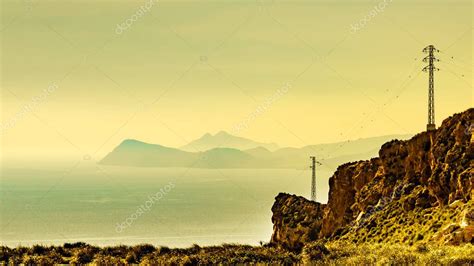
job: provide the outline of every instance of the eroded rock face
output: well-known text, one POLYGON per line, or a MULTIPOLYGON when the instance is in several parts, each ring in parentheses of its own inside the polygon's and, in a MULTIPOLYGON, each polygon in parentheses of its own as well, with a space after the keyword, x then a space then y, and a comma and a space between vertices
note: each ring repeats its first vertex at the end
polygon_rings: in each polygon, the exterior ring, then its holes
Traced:
POLYGON ((461 214, 457 216, 454 222, 446 226, 439 231, 433 238, 435 240, 443 244, 458 245, 465 243, 474 243, 474 205, 473 203, 465 205, 461 204, 457 207, 465 207, 461 214))
MULTIPOLYGON (((435 131, 421 133, 406 141, 394 140, 383 145, 380 150, 378 158, 341 165, 329 181, 330 188, 327 206, 314 204, 301 198, 291 199, 297 196, 278 196, 273 209, 274 235, 271 241, 275 243, 284 240, 285 245, 291 248, 295 244, 308 238, 296 234, 307 235, 309 228, 305 229, 306 224, 310 224, 312 230, 319 228, 318 238, 325 238, 337 237, 350 231, 358 219, 364 218, 379 214, 381 210, 390 206, 391 210, 401 211, 406 216, 406 220, 410 220, 410 215, 415 214, 420 210, 430 209, 428 213, 436 213, 437 208, 441 209, 456 201, 466 204, 472 201, 474 196, 474 139, 472 135, 472 125, 474 125, 474 108, 461 113, 444 120, 441 127, 435 131), (297 216, 305 220, 305 224, 297 222, 295 229, 284 228, 287 223, 283 223, 280 219, 283 212, 286 216, 293 216, 292 211, 298 212, 297 216), (306 205, 310 206, 311 212, 303 211, 306 205), (311 216, 310 220, 304 219, 301 215, 311 216), (298 207, 289 205, 298 201, 298 207)), ((461 242, 472 238, 472 227, 467 227, 462 233, 461 242)), ((383 214, 391 219, 390 211, 385 210, 383 214)), ((377 219, 370 219, 376 224, 377 219)))
MULTIPOLYGON (((373 159, 371 160, 345 164, 339 167, 333 176, 329 180, 330 186, 328 206, 325 210, 322 228, 320 234, 321 237, 326 237, 331 235, 338 229, 354 220, 354 214, 360 210, 353 210, 352 207, 360 197, 360 195, 366 184, 367 184, 380 175, 379 171, 380 161, 379 159, 373 159)), ((377 202, 379 197, 378 195, 368 195, 363 200, 365 205, 368 202, 377 202)))
POLYGON ((448 204, 459 199, 466 201, 472 198, 474 187, 474 139, 472 136, 472 128, 474 124, 474 108, 445 120, 442 125, 436 132, 431 150, 431 159, 429 163, 432 169, 432 174, 429 179, 429 183, 428 187, 430 191, 438 200, 439 204, 448 204))
POLYGON ((276 198, 275 203, 272 208, 273 215, 272 220, 274 227, 271 243, 272 244, 288 249, 298 251, 302 249, 305 243, 316 240, 320 231, 322 223, 323 211, 326 205, 310 201, 302 197, 281 193, 276 198))

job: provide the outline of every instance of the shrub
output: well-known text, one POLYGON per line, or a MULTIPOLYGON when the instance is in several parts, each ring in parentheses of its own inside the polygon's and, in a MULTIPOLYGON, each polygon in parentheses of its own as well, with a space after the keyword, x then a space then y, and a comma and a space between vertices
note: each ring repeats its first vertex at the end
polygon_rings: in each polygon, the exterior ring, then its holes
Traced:
POLYGON ((49 249, 43 246, 39 245, 34 245, 30 250, 30 254, 38 255, 42 255, 48 252, 49 249))
POLYGON ((74 257, 73 259, 75 263, 82 264, 91 263, 94 258, 97 248, 89 247, 85 247, 87 248, 80 249, 74 257))
POLYGON ((315 242, 305 246, 303 249, 302 256, 305 263, 308 262, 315 260, 320 260, 327 255, 331 253, 329 251, 327 248, 323 243, 319 242, 315 242))
POLYGON ((160 246, 162 247, 159 247, 159 253, 161 254, 165 254, 170 252, 170 248, 164 246, 160 246))
POLYGON ((75 243, 66 243, 62 246, 65 246, 63 247, 67 249, 82 248, 88 246, 89 246, 89 245, 83 242, 77 242, 75 243))
POLYGON ((261 247, 231 244, 209 247, 200 247, 196 245, 186 249, 170 249, 166 247, 161 247, 158 252, 152 245, 141 245, 133 247, 122 246, 102 248, 86 245, 69 250, 62 247, 33 247, 29 248, 21 247, 12 249, 5 247, 0 247, 0 265, 6 264, 11 265, 23 264, 30 265, 74 264, 119 265, 131 264, 156 265, 185 265, 244 264, 283 265, 304 264, 311 265, 315 264, 344 265, 433 265, 474 265, 474 246, 469 244, 462 246, 431 246, 427 243, 423 244, 417 243, 412 248, 406 244, 386 244, 367 243, 355 244, 350 241, 318 241, 305 244, 301 253, 294 253, 287 250, 270 247, 261 247), (61 254, 65 252, 75 254, 71 258, 67 258, 61 254), (46 254, 40 255, 34 253, 44 252, 46 254))

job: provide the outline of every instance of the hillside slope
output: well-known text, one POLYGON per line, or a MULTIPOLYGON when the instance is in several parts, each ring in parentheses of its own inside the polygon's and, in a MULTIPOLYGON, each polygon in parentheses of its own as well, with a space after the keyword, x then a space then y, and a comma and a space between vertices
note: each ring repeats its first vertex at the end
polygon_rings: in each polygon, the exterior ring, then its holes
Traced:
POLYGON ((330 179, 330 189, 328 203, 324 209, 301 214, 302 209, 312 209, 313 202, 299 198, 297 207, 287 203, 297 196, 282 194, 277 197, 273 209, 274 233, 272 239, 272 244, 296 249, 302 246, 300 239, 307 238, 291 236, 295 231, 288 230, 287 227, 298 228, 299 234, 305 234, 309 240, 326 239, 344 239, 352 241, 400 242, 409 243, 433 241, 452 244, 473 243, 474 215, 473 201, 474 193, 474 150, 472 133, 469 129, 474 120, 474 108, 444 120, 439 130, 421 133, 406 141, 390 141, 381 147, 378 158, 341 165, 330 179), (320 222, 306 221, 296 217, 310 215, 320 222))
POLYGON ((137 140, 125 140, 104 158, 100 162, 101 164, 108 165, 133 166, 144 167, 158 166, 169 167, 174 167, 191 166, 195 161, 199 159, 199 154, 191 153, 172 148, 161 146, 161 145, 145 143, 137 140))
POLYGON ((192 153, 173 148, 166 147, 154 144, 150 144, 135 140, 125 140, 104 158, 100 162, 100 164, 109 165, 144 167, 183 167, 206 168, 231 168, 236 167, 236 161, 243 167, 250 164, 253 160, 252 156, 246 153, 236 149, 226 148, 217 148, 202 152, 192 153))

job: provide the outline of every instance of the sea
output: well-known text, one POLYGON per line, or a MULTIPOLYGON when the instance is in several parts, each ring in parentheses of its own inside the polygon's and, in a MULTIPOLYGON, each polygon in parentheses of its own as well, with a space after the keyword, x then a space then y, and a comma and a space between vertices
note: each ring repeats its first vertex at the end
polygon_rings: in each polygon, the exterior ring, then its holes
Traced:
MULTIPOLYGON (((271 208, 278 193, 283 192, 309 197, 311 186, 311 172, 307 169, 206 169, 184 168, 148 168, 105 166, 86 161, 55 164, 40 164, 2 165, 0 183, 0 245, 12 247, 38 245, 61 245, 65 243, 82 242, 100 246, 148 244, 171 247, 188 247, 194 244, 202 246, 219 245, 225 243, 257 245, 268 242, 272 235, 271 208)), ((317 174, 317 199, 321 202, 327 202, 328 180, 334 169, 318 169, 317 174)))

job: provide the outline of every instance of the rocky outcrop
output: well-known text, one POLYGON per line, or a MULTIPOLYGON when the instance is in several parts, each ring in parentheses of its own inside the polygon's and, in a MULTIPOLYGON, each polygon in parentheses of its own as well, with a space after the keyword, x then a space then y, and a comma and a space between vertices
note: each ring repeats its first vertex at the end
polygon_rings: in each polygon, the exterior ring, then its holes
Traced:
POLYGON ((321 229, 322 223, 322 216, 325 205, 315 202, 309 201, 302 197, 281 193, 276 197, 276 201, 272 208, 273 215, 272 220, 274 227, 271 243, 278 243, 278 246, 288 249, 298 251, 303 247, 304 243, 316 240, 321 229))
POLYGON ((464 221, 471 221, 472 214, 469 208, 474 197, 474 139, 472 135, 472 126, 474 122, 474 108, 458 114, 445 120, 437 131, 423 132, 406 141, 394 140, 384 144, 379 151, 379 157, 370 160, 348 163, 340 166, 329 181, 330 188, 327 206, 308 201, 299 197, 279 194, 273 207, 274 232, 271 243, 291 247, 300 246, 306 238, 296 234, 306 234, 311 229, 306 224, 312 224, 311 230, 319 229, 317 238, 354 238, 354 242, 360 238, 393 241, 395 224, 411 223, 398 230, 400 241, 426 241, 428 236, 444 243, 457 243, 472 242, 472 225, 463 226, 451 215, 445 215, 448 210, 453 211, 451 204, 459 205, 456 210, 465 209, 464 221), (309 215, 311 220, 300 218, 306 222, 291 225, 299 230, 283 229, 286 225, 280 220, 282 211, 287 216, 293 216, 292 211, 298 212, 298 216, 309 215), (306 206, 318 206, 318 211, 307 212, 302 213, 306 206), (425 235, 416 236, 412 231, 426 229, 425 235), (434 223, 424 221, 435 217, 441 221, 434 223), (298 207, 290 205, 298 202, 298 207), (427 217, 419 217, 422 212, 427 217), (425 228, 428 223, 433 228, 425 228), (449 228, 449 223, 455 224, 449 228))
POLYGON ((380 176, 379 169, 380 163, 380 159, 373 159, 371 160, 345 164, 339 167, 333 176, 329 179, 330 187, 327 208, 325 209, 323 223, 320 234, 323 237, 332 235, 337 229, 353 221, 357 210, 353 210, 352 207, 358 198, 364 200, 359 205, 367 204, 367 202, 377 201, 376 200, 380 195, 365 195, 364 199, 359 196, 367 183, 374 181, 375 178, 380 176))
MULTIPOLYGON (((460 214, 456 216, 454 222, 449 224, 436 233, 433 238, 439 242, 445 244, 458 245, 462 243, 472 243, 474 236, 474 208, 473 204, 467 205, 460 214)), ((452 207, 463 207, 463 205, 458 201, 454 203, 460 203, 452 207)))

